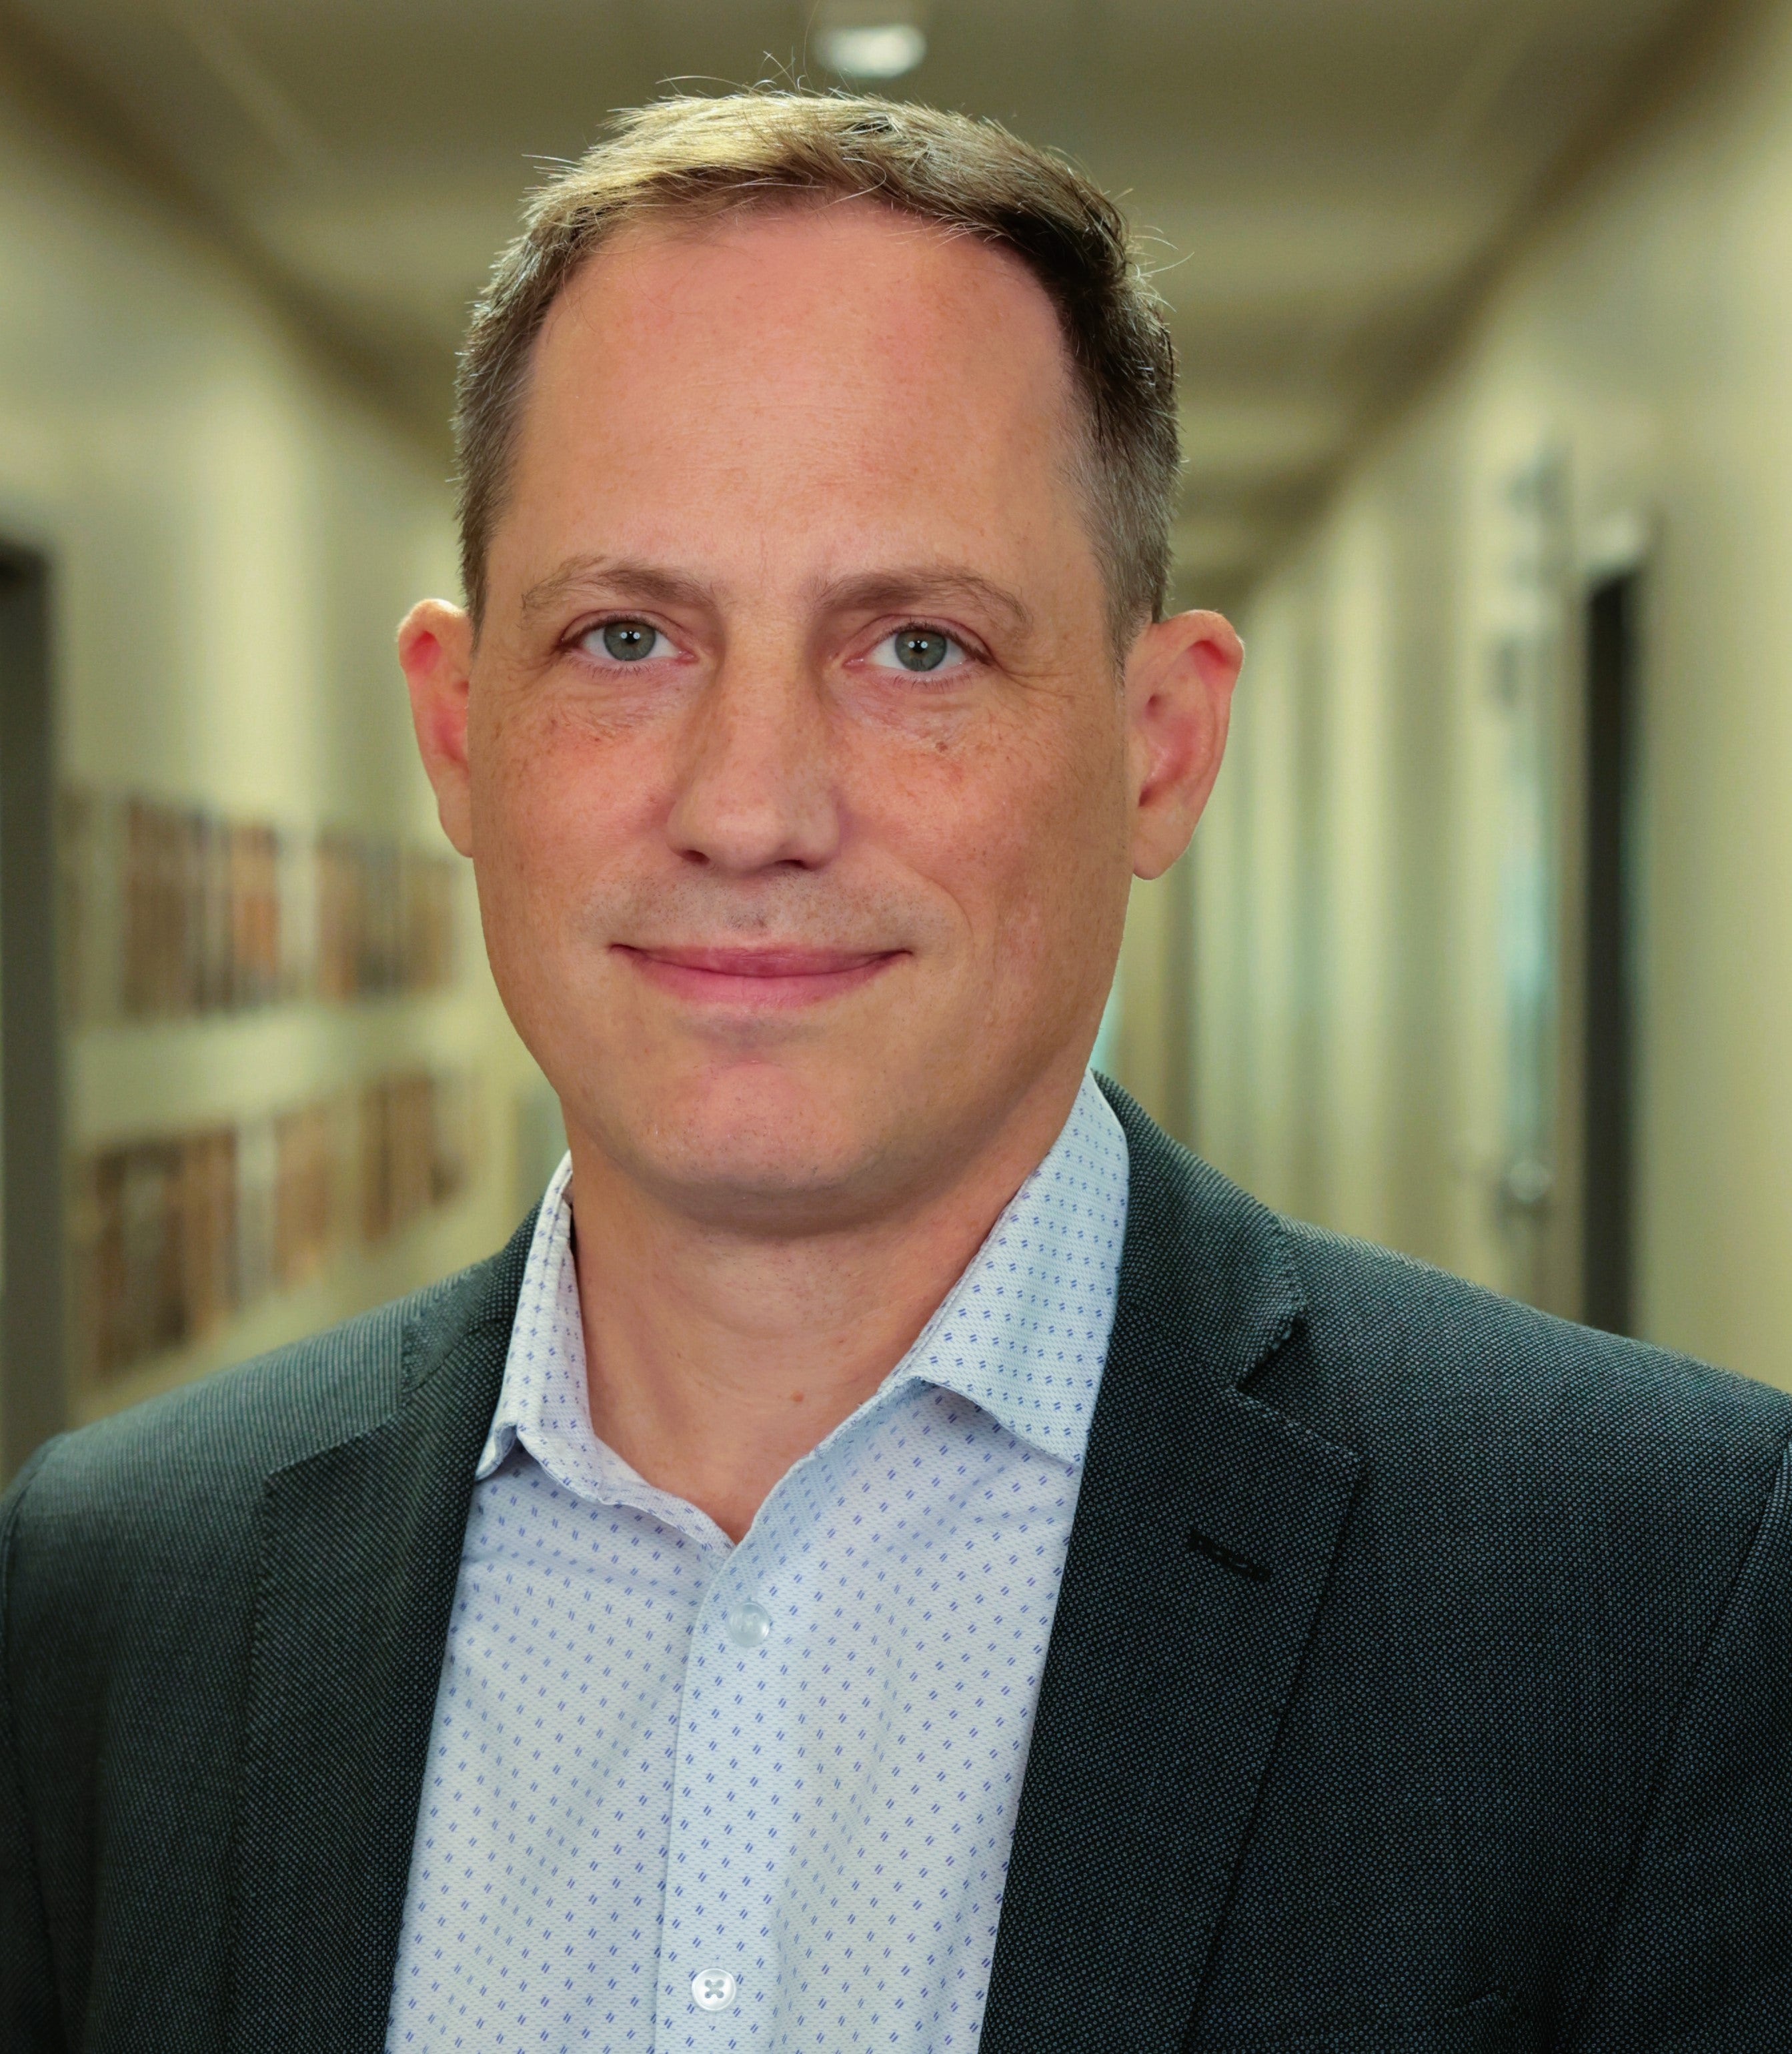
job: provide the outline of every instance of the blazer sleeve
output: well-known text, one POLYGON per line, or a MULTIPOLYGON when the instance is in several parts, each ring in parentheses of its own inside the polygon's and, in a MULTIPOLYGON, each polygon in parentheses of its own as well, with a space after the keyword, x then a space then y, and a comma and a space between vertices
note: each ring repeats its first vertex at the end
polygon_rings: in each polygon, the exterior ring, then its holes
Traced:
POLYGON ((1785 2047, 1792 2008, 1792 1449, 1786 1450, 1763 1515, 1675 1724, 1638 1851, 1576 2026, 1565 2044, 1573 2054, 1634 2054, 1637 2048, 1674 2049, 1676 2054, 1765 2054, 1785 2047))
POLYGON ((61 2054, 65 2044, 59 2021, 49 1930, 36 1855, 32 1842, 18 1739, 8 1627, 16 1533, 26 1490, 41 1454, 26 1469, 0 1501, 0 2044, 10 2054, 61 2054))

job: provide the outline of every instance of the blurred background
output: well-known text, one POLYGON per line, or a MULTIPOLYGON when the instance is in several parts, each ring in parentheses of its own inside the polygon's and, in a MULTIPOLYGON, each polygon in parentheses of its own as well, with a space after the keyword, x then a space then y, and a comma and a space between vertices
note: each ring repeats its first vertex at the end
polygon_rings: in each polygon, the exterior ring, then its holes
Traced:
POLYGON ((1181 349, 1187 482, 1176 540, 1177 599, 1232 611, 1251 649, 1227 770, 1189 859, 1136 895, 1101 1058, 1176 1133, 1272 1204, 1437 1262, 1542 1305, 1792 1384, 1792 0, 0 0, 0 1472, 43 1437, 402 1291, 495 1248, 537 1194, 562 1146, 553 1100, 509 1030, 485 972, 469 874, 442 841, 411 746, 390 638, 412 597, 455 589, 446 425, 454 355, 470 301, 543 165, 579 153, 607 110, 663 91, 802 77, 985 112, 1086 163, 1142 225, 1181 349))

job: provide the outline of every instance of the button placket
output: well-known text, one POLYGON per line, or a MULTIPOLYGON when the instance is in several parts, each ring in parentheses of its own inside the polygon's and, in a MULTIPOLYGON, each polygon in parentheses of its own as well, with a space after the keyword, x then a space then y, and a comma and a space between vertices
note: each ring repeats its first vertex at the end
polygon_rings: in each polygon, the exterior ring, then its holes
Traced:
POLYGON ((768 1873, 779 1824, 768 1796, 778 1783, 776 1679, 767 1671, 780 1637, 780 1611, 765 1572, 776 1556, 758 1533, 737 1545, 705 1596, 688 1652, 674 1764, 656 2046, 664 2050, 753 2048, 776 2016, 776 1971, 768 1918, 768 1873))

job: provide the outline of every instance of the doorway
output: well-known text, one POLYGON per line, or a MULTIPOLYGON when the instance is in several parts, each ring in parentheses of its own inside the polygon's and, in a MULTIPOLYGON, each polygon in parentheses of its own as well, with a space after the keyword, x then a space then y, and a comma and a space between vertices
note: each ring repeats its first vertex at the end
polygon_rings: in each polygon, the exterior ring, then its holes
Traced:
POLYGON ((69 1422, 65 1338, 66 1286, 61 1025, 57 942, 56 783, 48 569, 41 557, 0 545, 0 1482, 10 1478, 34 1447, 69 1422))
POLYGON ((1599 580, 1588 592, 1586 621, 1585 919, 1582 1249, 1582 1316, 1590 1325, 1623 1335, 1635 1331, 1635 1207, 1637 778, 1639 747, 1641 571, 1633 569, 1599 580))

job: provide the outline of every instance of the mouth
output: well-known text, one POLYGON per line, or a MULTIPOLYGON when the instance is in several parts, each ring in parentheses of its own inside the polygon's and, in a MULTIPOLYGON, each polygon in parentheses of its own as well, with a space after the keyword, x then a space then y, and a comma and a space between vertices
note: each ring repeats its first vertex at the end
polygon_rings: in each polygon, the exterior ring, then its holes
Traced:
POLYGON ((782 946, 707 947, 640 946, 618 943, 612 946, 646 982, 671 996, 698 1004, 763 1012, 808 1007, 863 988, 908 951, 905 950, 843 950, 782 946))

